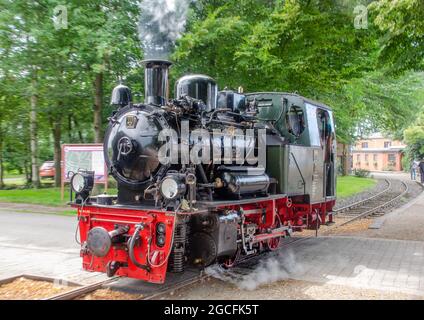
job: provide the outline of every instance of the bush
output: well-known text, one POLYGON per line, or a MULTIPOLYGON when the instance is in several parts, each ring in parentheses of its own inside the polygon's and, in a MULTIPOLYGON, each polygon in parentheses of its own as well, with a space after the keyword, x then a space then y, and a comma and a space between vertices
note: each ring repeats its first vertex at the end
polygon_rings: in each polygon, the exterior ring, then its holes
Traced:
POLYGON ((401 163, 402 163, 402 167, 403 171, 407 172, 410 171, 411 167, 411 159, 409 155, 409 154, 406 153, 402 158, 401 163))
POLYGON ((354 171, 354 175, 357 177, 369 177, 370 175, 370 171, 365 169, 355 169, 354 171))

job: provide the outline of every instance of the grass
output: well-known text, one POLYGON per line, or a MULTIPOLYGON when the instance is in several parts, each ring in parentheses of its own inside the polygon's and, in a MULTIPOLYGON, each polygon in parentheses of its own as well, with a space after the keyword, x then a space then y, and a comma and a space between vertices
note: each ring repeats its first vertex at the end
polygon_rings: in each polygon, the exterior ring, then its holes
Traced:
POLYGON ((41 189, 20 189, 4 190, 0 190, 0 202, 6 202, 21 203, 38 204, 52 206, 63 206, 69 198, 69 193, 66 189, 65 193, 64 201, 61 201, 60 188, 43 188, 41 189))
MULTIPOLYGON (((9 173, 4 176, 4 184, 12 188, 26 185, 26 180, 24 175, 15 174, 11 174, 9 173)), ((54 180, 51 178, 44 178, 40 177, 41 184, 46 187, 51 186, 54 184, 54 180)))
MULTIPOLYGON (((58 207, 58 213, 63 214, 73 214, 75 210, 63 210, 69 198, 69 190, 66 186, 64 200, 61 201, 60 188, 25 189, 0 190, 0 202, 6 202, 45 205, 47 206, 58 207)), ((337 184, 337 194, 339 198, 344 198, 363 191, 374 186, 377 182, 370 178, 362 178, 351 176, 347 176, 343 177, 338 177, 337 184)), ((117 190, 115 189, 109 189, 109 194, 116 194, 117 190)))
POLYGON ((357 193, 359 193, 365 190, 373 187, 377 182, 377 181, 371 178, 366 178, 350 176, 337 177, 337 198, 345 198, 357 193))
MULTIPOLYGON (((65 187, 65 193, 63 202, 61 199, 61 195, 60 188, 52 188, 30 189, 20 189, 4 190, 0 190, 0 202, 24 203, 29 204, 34 204, 61 207, 65 206, 69 199, 69 191, 68 187, 65 187)), ((109 189, 108 193, 112 194, 116 194, 116 189, 109 189)))

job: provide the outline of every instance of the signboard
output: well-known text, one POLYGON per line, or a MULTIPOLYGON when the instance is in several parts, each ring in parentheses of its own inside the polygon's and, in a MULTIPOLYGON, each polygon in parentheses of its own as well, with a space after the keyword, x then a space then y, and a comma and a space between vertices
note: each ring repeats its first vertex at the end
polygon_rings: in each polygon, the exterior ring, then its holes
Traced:
POLYGON ((78 170, 85 170, 94 171, 94 183, 99 184, 105 184, 105 188, 107 191, 107 183, 108 179, 107 168, 104 159, 103 148, 103 144, 62 144, 62 151, 61 173, 62 179, 62 200, 64 196, 64 187, 65 183, 69 183, 74 173, 78 172, 78 170))

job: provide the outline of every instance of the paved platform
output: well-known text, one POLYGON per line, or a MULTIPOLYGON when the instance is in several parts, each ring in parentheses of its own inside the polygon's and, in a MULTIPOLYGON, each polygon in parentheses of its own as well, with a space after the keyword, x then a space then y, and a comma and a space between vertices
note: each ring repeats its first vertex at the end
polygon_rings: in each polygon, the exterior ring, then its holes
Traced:
POLYGON ((278 257, 269 259, 279 259, 279 268, 287 273, 290 278, 294 279, 321 282, 351 286, 359 288, 364 288, 397 291, 412 294, 424 295, 424 242, 417 241, 394 240, 365 238, 339 237, 325 237, 311 238, 294 244, 278 257))
MULTIPOLYGON (((269 273, 284 272, 292 279, 315 281, 358 287, 397 291, 413 294, 424 295, 424 241, 396 240, 337 236, 312 238, 293 244, 282 251, 281 255, 274 259, 274 263, 269 264, 270 269, 264 271, 269 273)), ((92 283, 106 278, 104 274, 86 272, 82 270, 79 254, 79 246, 74 240, 76 221, 74 217, 7 212, 0 208, 0 223, 2 230, 0 237, 0 278, 26 273, 60 278, 84 284, 92 283)), ((422 200, 417 200, 407 211, 422 200)), ((424 207, 421 203, 417 210, 424 207)))
POLYGON ((0 207, 0 224, 2 228, 0 235, 0 279, 22 274, 30 274, 58 278, 83 284, 88 284, 96 282, 106 278, 105 274, 82 271, 81 260, 79 256, 79 246, 74 239, 76 224, 76 218, 74 217, 16 212, 0 207))
POLYGON ((373 230, 367 230, 356 234, 356 236, 378 238, 405 240, 415 240, 424 241, 424 193, 422 193, 403 206, 375 220, 380 223, 380 228, 373 230))

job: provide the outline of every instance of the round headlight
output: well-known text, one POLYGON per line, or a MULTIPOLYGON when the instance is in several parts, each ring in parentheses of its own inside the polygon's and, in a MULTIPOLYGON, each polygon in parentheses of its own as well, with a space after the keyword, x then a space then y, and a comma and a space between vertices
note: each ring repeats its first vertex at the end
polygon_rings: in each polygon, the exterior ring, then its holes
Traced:
POLYGON ((162 182, 160 189, 161 192, 164 197, 168 199, 173 199, 178 195, 179 191, 178 183, 174 178, 170 177, 169 178, 165 178, 162 182))
POLYGON ((169 200, 171 200, 175 199, 180 195, 184 194, 186 190, 186 186, 183 182, 183 178, 180 177, 176 175, 167 175, 162 181, 160 187, 160 191, 163 197, 169 200))
POLYGON ((75 173, 71 180, 71 186, 75 193, 81 193, 86 187, 86 181, 83 175, 79 173, 75 173))

